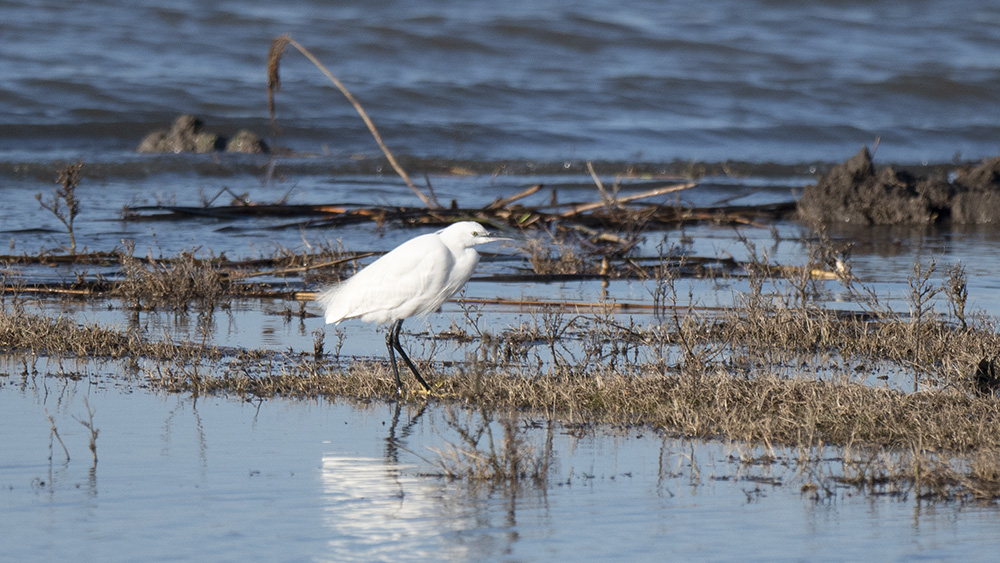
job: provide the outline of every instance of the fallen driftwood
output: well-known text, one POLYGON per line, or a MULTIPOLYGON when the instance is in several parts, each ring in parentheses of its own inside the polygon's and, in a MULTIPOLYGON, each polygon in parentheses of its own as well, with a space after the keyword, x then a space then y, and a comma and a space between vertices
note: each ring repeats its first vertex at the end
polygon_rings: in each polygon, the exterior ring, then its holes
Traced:
MULTIPOLYGON (((576 216, 584 212, 617 207, 624 203, 677 192, 695 187, 698 183, 692 182, 659 188, 629 196, 605 200, 605 201, 574 205, 569 209, 558 214, 561 217, 567 217, 576 216)), ((602 187, 602 193, 605 193, 602 187)))
POLYGON ((675 226, 700 222, 740 225, 757 225, 760 220, 772 221, 790 216, 795 210, 794 202, 748 206, 726 206, 697 208, 645 203, 640 200, 694 188, 694 182, 659 187, 639 193, 600 202, 571 202, 534 206, 520 205, 518 201, 538 192, 543 186, 535 185, 509 197, 498 199, 481 208, 367 207, 356 204, 246 204, 219 206, 139 206, 127 208, 123 218, 130 221, 169 220, 184 220, 194 218, 209 218, 223 220, 236 220, 258 218, 295 218, 300 220, 265 227, 277 230, 291 228, 328 228, 373 221, 378 223, 397 222, 406 225, 443 225, 462 220, 474 219, 496 227, 504 226, 526 230, 543 228, 569 230, 597 229, 603 235, 618 230, 634 229, 636 224, 647 226, 675 226))
MULTIPOLYGON (((511 282, 554 283, 589 280, 655 279, 660 268, 669 267, 674 275, 682 277, 704 277, 724 273, 727 277, 736 278, 750 275, 751 266, 733 259, 685 256, 681 259, 659 258, 646 265, 639 264, 637 259, 603 260, 598 264, 583 264, 579 273, 538 273, 528 270, 510 274, 497 274, 473 277, 474 282, 511 282)), ((266 268, 276 265, 276 261, 265 259, 238 261, 204 261, 204 267, 211 268, 219 285, 217 296, 307 301, 315 298, 316 292, 300 289, 308 283, 280 281, 283 277, 299 277, 316 270, 327 269, 353 261, 373 256, 378 253, 368 252, 347 255, 336 260, 313 263, 303 266, 266 268), (275 278, 279 281, 249 281, 265 277, 275 278)), ((121 296, 121 290, 130 283, 120 271, 118 275, 100 276, 96 279, 79 278, 65 282, 28 282, 0 285, 0 294, 44 294, 70 296, 112 298, 121 296)), ((846 274, 796 267, 770 266, 765 268, 753 268, 754 274, 772 277, 810 277, 814 279, 836 279, 846 274)), ((466 298, 467 303, 519 304, 526 306, 544 306, 548 302, 498 299, 475 300, 466 298)), ((160 267, 181 262, 182 259, 136 259, 140 262, 154 264, 160 267)), ((622 303, 611 305, 616 308, 649 308, 644 305, 630 305, 622 303)), ((599 303, 589 304, 571 303, 566 306, 595 307, 607 305, 599 303)), ((35 262, 24 257, 9 257, 24 263, 35 262)), ((79 255, 87 263, 94 263, 85 255, 79 255)))

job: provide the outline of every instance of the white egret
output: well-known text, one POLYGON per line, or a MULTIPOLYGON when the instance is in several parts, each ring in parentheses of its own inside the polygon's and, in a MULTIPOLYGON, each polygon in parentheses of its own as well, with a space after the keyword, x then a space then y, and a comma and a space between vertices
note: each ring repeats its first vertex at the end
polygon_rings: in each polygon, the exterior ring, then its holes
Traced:
POLYGON ((509 239, 488 233, 484 227, 472 220, 453 224, 436 232, 419 236, 407 241, 367 266, 350 278, 320 292, 316 299, 325 309, 325 322, 337 324, 345 319, 359 318, 363 321, 389 325, 386 342, 398 392, 403 392, 395 356, 397 350, 403 360, 425 390, 431 389, 399 343, 399 336, 403 320, 412 316, 422 316, 435 311, 467 282, 479 260, 479 255, 474 246, 489 242, 509 239))

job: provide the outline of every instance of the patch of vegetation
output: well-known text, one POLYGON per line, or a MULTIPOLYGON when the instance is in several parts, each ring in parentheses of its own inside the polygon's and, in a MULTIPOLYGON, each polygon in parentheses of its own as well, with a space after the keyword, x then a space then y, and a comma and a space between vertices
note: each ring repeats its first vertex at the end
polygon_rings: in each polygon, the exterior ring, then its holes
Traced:
MULTIPOLYGON (((841 451, 842 471, 809 489, 814 495, 839 484, 877 491, 888 486, 940 499, 1000 499, 1000 403, 996 398, 1000 332, 994 319, 966 313, 965 273, 960 266, 940 270, 935 262, 914 265, 906 312, 897 312, 844 269, 839 274, 844 290, 856 301, 856 311, 826 311, 816 298, 824 289, 814 272, 832 259, 830 248, 810 251, 814 262, 800 268, 778 267, 754 251, 746 263, 720 270, 721 282, 736 274, 746 287, 728 307, 699 307, 678 286, 678 272, 686 272, 683 255, 648 269, 653 315, 619 317, 614 303, 596 304, 586 312, 544 304, 527 322, 493 333, 480 328, 481 313, 466 306, 465 322, 442 334, 470 348, 467 361, 444 366, 424 362, 422 368, 433 374, 431 398, 445 404, 474 406, 486 413, 512 413, 496 423, 486 414, 481 424, 461 423, 460 441, 431 463, 444 476, 482 483, 543 482, 547 471, 542 454, 524 440, 517 423, 535 415, 569 424, 641 425, 676 435, 803 451, 801 463, 813 463, 810 452, 833 447, 841 451)), ((119 330, 27 314, 16 295, 0 311, 0 344, 8 350, 30 350, 34 355, 125 359, 149 386, 183 394, 229 393, 249 398, 286 397, 345 397, 364 401, 396 398, 396 388, 387 367, 380 362, 330 360, 317 333, 312 350, 297 353, 221 348, 153 341, 136 329, 119 330)), ((247 271, 220 270, 221 259, 196 259, 191 253, 169 260, 137 259, 129 248, 122 256, 123 279, 112 293, 135 311, 194 303, 208 311, 234 293, 231 284, 247 271)), ((299 270, 309 258, 289 255, 283 267, 299 270)), ((424 402, 428 396, 411 393, 405 401, 424 402)))
POLYGON ((127 242, 126 251, 120 254, 122 279, 110 293, 124 302, 127 308, 138 310, 164 308, 184 309, 191 303, 197 303, 201 308, 212 309, 222 296, 231 295, 234 288, 225 274, 214 264, 212 259, 200 259, 190 252, 183 253, 177 260, 159 261, 150 257, 146 260, 137 260, 134 255, 134 245, 127 242))
POLYGON ((15 302, 7 307, 0 307, 0 346, 9 353, 20 351, 30 352, 32 356, 120 359, 149 359, 161 361, 188 362, 195 359, 217 360, 221 355, 220 348, 206 346, 177 344, 167 340, 151 340, 135 331, 123 331, 94 324, 80 324, 66 317, 51 317, 27 313, 21 303, 15 302))

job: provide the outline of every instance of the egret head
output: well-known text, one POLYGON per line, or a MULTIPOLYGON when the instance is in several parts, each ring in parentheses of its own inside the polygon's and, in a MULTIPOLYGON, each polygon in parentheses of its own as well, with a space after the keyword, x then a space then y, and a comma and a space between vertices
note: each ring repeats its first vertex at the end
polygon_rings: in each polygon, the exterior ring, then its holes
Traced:
POLYGON ((510 238, 501 236, 488 232, 486 228, 474 221, 465 221, 450 225, 450 226, 437 232, 438 236, 458 243, 466 247, 470 247, 494 241, 511 240, 510 238))

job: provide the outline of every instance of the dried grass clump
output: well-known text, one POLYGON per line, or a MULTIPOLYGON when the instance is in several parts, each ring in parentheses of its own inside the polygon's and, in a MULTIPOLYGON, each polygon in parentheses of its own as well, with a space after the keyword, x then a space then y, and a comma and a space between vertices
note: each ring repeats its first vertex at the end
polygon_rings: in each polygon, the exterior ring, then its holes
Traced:
POLYGON ((855 374, 843 373, 849 379, 891 365, 912 376, 915 389, 952 386, 958 389, 971 390, 976 367, 983 359, 1000 357, 1000 338, 995 321, 987 318, 961 329, 944 319, 918 323, 902 317, 891 320, 876 320, 866 315, 838 314, 824 311, 779 308, 768 311, 758 310, 734 311, 712 327, 713 340, 725 342, 731 364, 740 366, 789 364, 809 358, 835 356, 843 361, 856 364, 859 371, 855 374))
POLYGON ((596 267, 590 258, 579 254, 568 244, 560 244, 557 252, 550 246, 537 239, 529 239, 524 248, 528 255, 532 270, 536 274, 542 275, 596 273, 596 267))
MULTIPOLYGON (((266 263, 270 267, 274 269, 270 272, 265 272, 274 275, 284 275, 296 273, 306 273, 321 268, 325 274, 335 273, 341 275, 346 274, 349 266, 356 260, 369 256, 371 253, 356 253, 346 252, 339 240, 335 243, 326 242, 314 245, 306 245, 299 251, 281 247, 276 249, 266 263)), ((241 278, 248 276, 237 276, 241 278)))
POLYGON ((165 307, 177 310, 185 310, 193 303, 203 309, 212 310, 221 297, 232 294, 234 287, 227 274, 214 266, 212 260, 196 258, 192 252, 185 252, 176 260, 137 259, 134 255, 134 245, 128 242, 125 252, 120 254, 122 279, 113 289, 112 295, 123 300, 128 308, 136 310, 147 310, 165 307))
POLYGON ((38 355, 44 355, 57 357, 70 356, 85 358, 144 358, 182 362, 197 358, 217 359, 222 355, 217 348, 205 346, 179 345, 169 341, 150 341, 131 331, 121 331, 92 324, 79 324, 68 318, 27 314, 19 304, 15 304, 9 308, 0 308, 0 346, 9 351, 26 350, 38 355))
POLYGON ((39 354, 65 354, 83 357, 87 356, 120 357, 133 348, 134 340, 119 332, 94 325, 79 326, 70 319, 62 317, 56 318, 28 314, 16 305, 11 309, 0 309, 0 347, 16 350, 29 350, 39 354))
POLYGON ((771 370, 795 375, 788 367, 809 364, 814 379, 821 371, 843 381, 863 380, 871 373, 896 372, 911 378, 909 383, 895 377, 891 384, 918 390, 951 388, 963 393, 991 394, 1000 389, 995 363, 1000 356, 1000 329, 998 319, 967 313, 966 274, 960 264, 941 270, 933 260, 926 264, 915 263, 909 281, 910 292, 906 295, 907 311, 895 311, 875 290, 854 278, 847 267, 837 271, 838 278, 860 311, 831 311, 824 308, 820 299, 830 291, 816 275, 819 265, 834 261, 835 252, 829 248, 809 249, 814 261, 802 268, 777 267, 758 255, 751 245, 751 257, 744 266, 749 290, 734 296, 734 305, 722 308, 699 308, 692 305, 690 296, 679 296, 675 271, 658 267, 651 292, 660 324, 639 329, 639 334, 652 348, 677 345, 683 350, 684 366, 704 367, 714 363, 749 376, 771 370))
MULTIPOLYGON (((922 500, 972 502, 991 502, 1000 497, 1000 477, 997 473, 1000 466, 1000 451, 992 450, 960 456, 949 453, 906 451, 893 452, 883 449, 854 449, 846 448, 841 462, 842 474, 828 476, 828 480, 838 484, 848 485, 868 495, 904 498, 911 494, 922 500)), ((831 486, 824 486, 827 496, 832 495, 831 486)))
POLYGON ((361 399, 388 398, 396 395, 396 388, 389 370, 380 364, 355 363, 343 373, 329 370, 326 365, 316 362, 312 356, 290 357, 262 351, 243 351, 225 363, 213 366, 209 369, 191 365, 169 366, 161 369, 151 368, 149 375, 154 385, 173 392, 215 393, 222 392, 246 396, 268 398, 277 396, 302 398, 322 396, 333 397, 351 397, 361 399))
MULTIPOLYGON (((1000 421, 1000 404, 992 398, 943 391, 912 393, 849 382, 832 382, 771 376, 744 377, 719 370, 670 377, 609 374, 593 377, 530 377, 502 370, 488 372, 459 370, 444 377, 438 376, 434 397, 494 410, 514 409, 544 413, 574 422, 605 422, 619 424, 648 424, 689 436, 724 437, 751 442, 810 446, 818 444, 863 444, 884 447, 966 451, 1000 449, 1000 435, 992 431, 1000 421)), ((392 397, 396 391, 386 368, 380 364, 352 364, 346 371, 331 371, 308 355, 298 359, 268 356, 238 363, 201 380, 201 389, 259 396, 323 396, 368 399, 392 397)), ((172 390, 188 389, 179 385, 172 390)))

